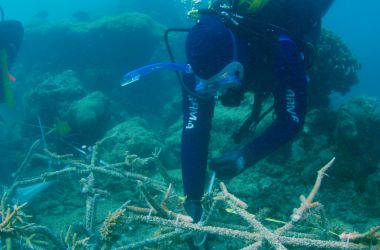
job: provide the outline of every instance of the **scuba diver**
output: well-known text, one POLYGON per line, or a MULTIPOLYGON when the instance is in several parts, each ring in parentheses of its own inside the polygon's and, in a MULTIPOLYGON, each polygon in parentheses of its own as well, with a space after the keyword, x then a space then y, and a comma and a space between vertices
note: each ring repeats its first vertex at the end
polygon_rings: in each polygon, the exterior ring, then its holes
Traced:
POLYGON ((313 55, 321 30, 321 19, 332 4, 334 0, 254 0, 224 1, 220 0, 213 2, 208 9, 195 11, 201 17, 190 31, 186 40, 186 56, 193 73, 183 74, 183 124, 181 148, 182 174, 185 198, 184 209, 197 222, 201 220, 203 212, 201 201, 204 193, 208 158, 208 148, 215 102, 215 93, 219 93, 218 99, 225 106, 239 106, 246 91, 254 93, 254 101, 251 115, 238 131, 231 136, 238 144, 245 138, 247 130, 261 118, 261 104, 270 93, 274 100, 273 109, 275 118, 271 125, 260 135, 239 149, 210 160, 209 165, 219 179, 228 180, 238 175, 294 138, 303 127, 307 110, 307 89, 308 77, 306 72, 312 61, 313 55))
POLYGON ((4 13, 2 8, 0 7, 1 16, 0 27, 0 103, 6 103, 8 107, 13 105, 13 97, 11 87, 11 81, 15 81, 15 79, 9 72, 9 70, 13 64, 15 60, 23 39, 24 31, 22 24, 18 21, 12 20, 4 20, 4 13))
POLYGON ((202 222, 204 214, 201 202, 204 193, 208 158, 208 148, 215 104, 218 99, 224 106, 235 107, 240 105, 246 92, 251 92, 255 95, 251 114, 236 133, 231 136, 237 144, 246 138, 251 127, 256 125, 264 115, 273 110, 275 119, 263 133, 239 149, 209 160, 210 168, 220 180, 228 180, 238 175, 294 138, 303 127, 307 110, 307 88, 308 82, 307 69, 311 66, 320 35, 322 18, 335 0, 217 0, 211 2, 209 8, 190 11, 189 15, 195 15, 198 19, 197 23, 190 29, 186 39, 186 52, 187 64, 176 64, 170 52, 172 63, 160 63, 148 65, 128 73, 124 77, 123 87, 156 70, 167 69, 183 72, 182 83, 182 92, 183 122, 181 146, 182 180, 186 199, 184 205, 186 212, 192 217, 194 222, 202 222), (269 95, 273 95, 274 105, 262 113, 262 103, 269 95))

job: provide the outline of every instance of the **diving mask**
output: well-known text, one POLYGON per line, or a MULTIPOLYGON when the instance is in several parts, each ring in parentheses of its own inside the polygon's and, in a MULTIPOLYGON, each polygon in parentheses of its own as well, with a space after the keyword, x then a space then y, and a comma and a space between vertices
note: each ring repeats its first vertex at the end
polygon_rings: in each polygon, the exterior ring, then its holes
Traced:
POLYGON ((241 85, 241 81, 244 76, 244 68, 242 64, 236 61, 233 61, 226 66, 220 71, 217 74, 206 80, 197 77, 197 83, 195 89, 196 92, 203 95, 216 95, 219 91, 219 93, 223 93, 229 88, 233 87, 237 87, 241 85))

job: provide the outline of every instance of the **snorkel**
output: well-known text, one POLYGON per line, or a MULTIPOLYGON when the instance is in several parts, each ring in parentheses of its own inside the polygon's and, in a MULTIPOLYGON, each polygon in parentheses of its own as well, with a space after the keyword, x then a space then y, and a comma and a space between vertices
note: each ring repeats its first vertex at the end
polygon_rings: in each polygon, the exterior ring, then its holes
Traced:
POLYGON ((241 86, 244 75, 244 68, 238 59, 237 42, 235 36, 232 31, 226 28, 225 25, 216 18, 206 15, 202 15, 201 19, 211 23, 210 28, 203 30, 203 26, 196 25, 189 29, 185 28, 181 29, 168 29, 164 35, 165 42, 171 62, 165 62, 150 64, 139 68, 129 72, 123 76, 121 86, 126 86, 141 79, 142 77, 157 71, 166 70, 171 70, 175 72, 179 81, 187 92, 201 99, 208 98, 216 98, 225 92, 228 88, 241 86), (186 53, 187 63, 176 63, 169 42, 169 33, 174 31, 177 32, 188 32, 186 43, 186 53), (191 78, 195 79, 194 85, 184 84, 181 75, 192 74, 191 78), (218 34, 218 39, 211 35, 214 31, 218 34), (215 43, 218 45, 218 49, 214 50, 215 43), (220 39, 226 41, 220 45, 220 39), (188 86, 192 86, 190 90, 188 86))
MULTIPOLYGON (((165 62, 150 64, 131 71, 127 73, 123 76, 121 86, 124 87, 139 80, 143 77, 157 71, 166 70, 170 70, 175 71, 179 80, 187 91, 200 98, 214 98, 225 92, 228 88, 241 86, 241 81, 244 76, 244 66, 238 61, 236 41, 234 34, 230 31, 228 31, 231 37, 232 53, 232 57, 230 63, 226 64, 223 68, 212 75, 202 78, 196 73, 190 64, 186 64, 176 63, 173 55, 171 52, 168 40, 168 33, 173 30, 168 30, 165 34, 165 42, 167 45, 170 58, 173 62, 165 62), (188 89, 186 85, 182 81, 181 77, 179 73, 186 74, 194 74, 195 78, 195 89, 193 90, 188 89)), ((189 31, 189 29, 176 29, 172 31, 189 31)))
MULTIPOLYGON (((215 96, 218 92, 223 93, 230 87, 236 87, 241 85, 241 79, 244 73, 244 69, 242 65, 238 61, 233 61, 222 69, 221 71, 214 76, 206 80, 196 77, 196 82, 195 91, 197 95, 210 96, 215 96)), ((123 87, 140 80, 142 76, 148 75, 156 71, 165 70, 173 70, 177 72, 181 72, 185 74, 190 74, 194 72, 189 64, 182 64, 167 62, 162 62, 160 63, 150 64, 139 68, 129 72, 124 75, 122 81, 121 86, 123 87)))
POLYGON ((150 64, 145 66, 144 66, 132 71, 125 74, 121 85, 123 87, 139 80, 140 80, 141 76, 144 76, 150 74, 155 71, 162 70, 172 70, 188 74, 192 73, 191 65, 187 64, 181 64, 170 62, 163 62, 161 63, 150 64))

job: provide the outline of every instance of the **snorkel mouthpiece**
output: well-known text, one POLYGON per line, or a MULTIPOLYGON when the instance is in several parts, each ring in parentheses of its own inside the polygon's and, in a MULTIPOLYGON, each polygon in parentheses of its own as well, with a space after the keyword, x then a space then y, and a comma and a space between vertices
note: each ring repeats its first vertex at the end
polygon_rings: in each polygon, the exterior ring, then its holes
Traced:
POLYGON ((137 74, 133 76, 134 75, 132 75, 128 77, 124 77, 121 86, 125 86, 130 84, 134 82, 139 80, 141 76, 140 74, 137 74))

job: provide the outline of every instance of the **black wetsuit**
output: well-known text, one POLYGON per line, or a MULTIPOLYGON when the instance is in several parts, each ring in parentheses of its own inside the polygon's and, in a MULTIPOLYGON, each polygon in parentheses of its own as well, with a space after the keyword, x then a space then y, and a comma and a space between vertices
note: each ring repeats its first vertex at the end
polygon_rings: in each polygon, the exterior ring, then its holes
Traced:
MULTIPOLYGON (((250 166, 277 149, 282 145, 292 139, 303 127, 307 108, 307 77, 302 54, 296 43, 287 34, 277 33, 274 42, 271 46, 272 50, 264 55, 254 54, 259 50, 261 45, 253 45, 252 42, 242 37, 236 36, 236 43, 239 61, 244 65, 246 74, 243 80, 244 90, 256 90, 260 89, 273 94, 274 100, 274 110, 276 119, 266 131, 245 146, 250 155, 250 166), (268 76, 263 78, 263 74, 268 76)), ((189 91, 194 91, 195 85, 195 75, 184 75, 183 102, 183 125, 181 155, 184 192, 189 200, 200 200, 204 191, 209 141, 215 102, 214 98, 200 98, 189 91)), ((208 22, 214 22, 213 17, 202 18, 195 28, 208 22)), ((266 46, 264 41, 262 46, 266 46)))
MULTIPOLYGON (((24 32, 23 27, 21 23, 17 21, 10 20, 8 21, 4 21, 0 22, 0 50, 4 49, 6 53, 7 58, 8 70, 12 66, 14 62, 21 45, 23 38, 24 32)), ((1 82, 0 87, 0 104, 4 102, 4 93, 3 82, 1 82)), ((7 69, 3 74, 8 74, 7 69)), ((0 76, 0 79, 3 79, 2 76, 0 76)), ((7 77, 9 76, 4 76, 7 77)))
POLYGON ((0 22, 0 49, 5 49, 7 53, 8 57, 8 66, 11 67, 14 61, 21 46, 22 40, 23 40, 24 30, 22 24, 18 21, 12 20, 8 20, 6 21, 0 22))

